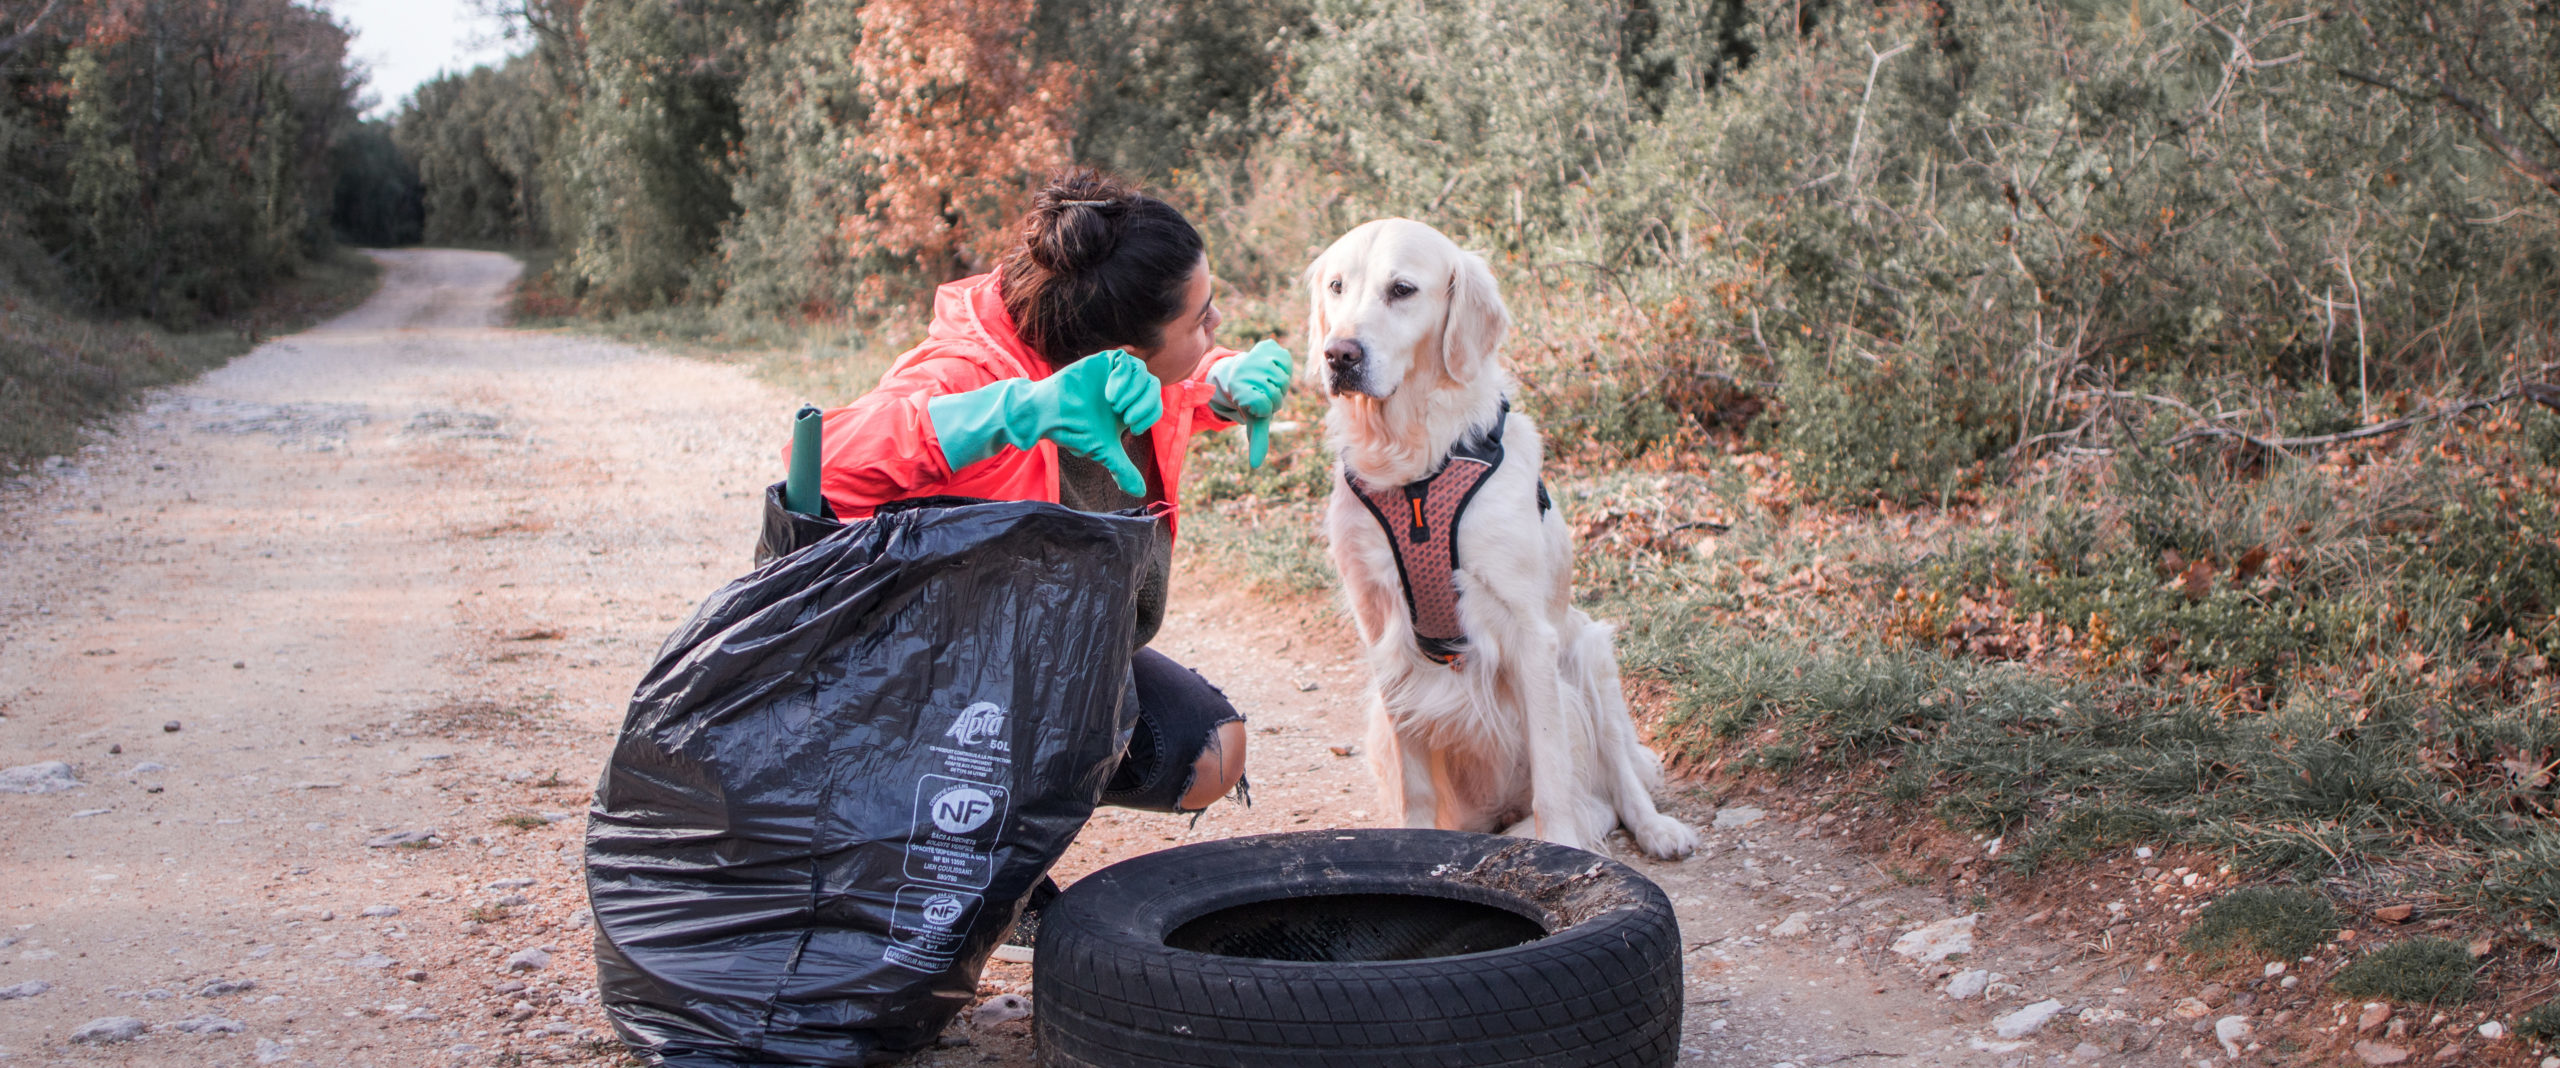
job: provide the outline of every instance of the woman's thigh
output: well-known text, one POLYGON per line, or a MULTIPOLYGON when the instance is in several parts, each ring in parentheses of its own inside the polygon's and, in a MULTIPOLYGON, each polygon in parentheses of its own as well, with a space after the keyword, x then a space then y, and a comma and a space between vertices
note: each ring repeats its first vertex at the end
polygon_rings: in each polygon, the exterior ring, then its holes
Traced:
POLYGON ((1180 803, 1195 783, 1201 755, 1219 741, 1221 726, 1245 719, 1219 689, 1197 673, 1150 648, 1138 650, 1131 663, 1139 722, 1126 756, 1104 792, 1103 803, 1123 807, 1168 812, 1195 811, 1202 806, 1186 807, 1180 803))

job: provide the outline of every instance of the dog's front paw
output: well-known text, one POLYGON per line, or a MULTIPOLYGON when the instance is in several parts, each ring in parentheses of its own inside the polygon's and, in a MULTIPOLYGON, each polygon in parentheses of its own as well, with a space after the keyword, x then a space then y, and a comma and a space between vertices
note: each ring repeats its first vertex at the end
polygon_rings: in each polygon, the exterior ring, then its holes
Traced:
POLYGON ((1670 816, 1659 814, 1628 828, 1638 848, 1647 855, 1664 860, 1678 860, 1687 858, 1696 851, 1699 839, 1696 830, 1670 816))

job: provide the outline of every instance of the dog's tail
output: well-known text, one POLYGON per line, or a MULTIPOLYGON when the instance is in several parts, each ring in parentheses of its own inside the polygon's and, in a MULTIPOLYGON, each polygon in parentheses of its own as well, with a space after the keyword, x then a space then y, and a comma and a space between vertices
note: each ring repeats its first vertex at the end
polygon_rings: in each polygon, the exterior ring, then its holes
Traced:
POLYGON ((1650 793, 1660 788, 1664 779, 1659 755, 1637 740, 1618 671, 1613 646, 1614 629, 1576 609, 1569 612, 1568 628, 1573 632, 1563 646, 1561 667, 1564 683, 1579 692, 1593 712, 1592 725, 1605 768, 1632 779, 1624 785, 1650 793))

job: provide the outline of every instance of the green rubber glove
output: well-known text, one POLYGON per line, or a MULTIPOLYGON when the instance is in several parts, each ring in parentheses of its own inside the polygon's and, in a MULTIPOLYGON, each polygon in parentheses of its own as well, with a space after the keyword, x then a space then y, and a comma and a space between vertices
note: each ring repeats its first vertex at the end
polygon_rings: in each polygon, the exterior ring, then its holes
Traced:
POLYGON ((1103 464, 1124 492, 1143 496, 1147 484, 1120 444, 1124 432, 1145 432, 1162 417, 1161 387, 1142 361, 1122 350, 1111 350, 1085 357, 1041 380, 1009 379, 975 390, 935 397, 928 401, 928 414, 948 465, 954 472, 991 456, 1005 446, 1027 450, 1045 438, 1076 454, 1103 464))
POLYGON ((1249 466, 1259 468, 1267 453, 1269 421, 1286 394, 1293 369, 1293 359, 1288 349, 1266 338, 1241 355, 1212 366, 1208 378, 1215 391, 1209 405, 1213 413, 1224 419, 1246 425, 1249 441, 1249 466))

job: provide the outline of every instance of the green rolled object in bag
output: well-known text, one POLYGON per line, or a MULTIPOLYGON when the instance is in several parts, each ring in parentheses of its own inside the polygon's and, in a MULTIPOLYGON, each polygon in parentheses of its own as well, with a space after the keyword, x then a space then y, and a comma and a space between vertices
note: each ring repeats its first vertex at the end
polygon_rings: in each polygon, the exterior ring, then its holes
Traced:
POLYGON ((822 452, 822 412, 815 405, 803 405, 795 415, 793 426, 793 442, 785 490, 785 505, 791 512, 818 517, 824 513, 824 503, 819 487, 822 452))

